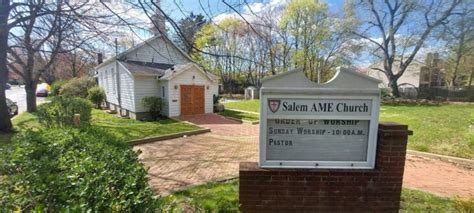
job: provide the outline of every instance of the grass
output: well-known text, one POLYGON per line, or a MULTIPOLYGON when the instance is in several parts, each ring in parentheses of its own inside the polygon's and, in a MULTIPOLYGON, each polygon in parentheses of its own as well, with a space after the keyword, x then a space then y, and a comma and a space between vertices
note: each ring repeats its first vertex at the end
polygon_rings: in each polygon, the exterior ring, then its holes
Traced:
MULTIPOLYGON (((160 199, 159 203, 163 212, 234 212, 238 211, 239 202, 238 197, 239 189, 238 184, 238 180, 232 180, 224 182, 214 182, 203 185, 191 187, 184 190, 173 193, 160 199)), ((464 200, 442 197, 432 194, 416 190, 408 189, 403 189, 401 197, 401 212, 472 212, 474 209, 474 200, 464 200)))
POLYGON ((192 187, 176 192, 164 197, 159 200, 160 209, 164 212, 238 212, 239 207, 238 194, 239 193, 238 180, 230 180, 232 181, 221 182, 217 183, 213 182, 202 185, 192 187))
POLYGON ((257 114, 248 113, 235 111, 227 109, 225 111, 217 113, 223 116, 225 116, 235 118, 242 120, 245 120, 253 122, 254 121, 259 121, 259 115, 257 114))
MULTIPOLYGON (((114 115, 108 114, 100 110, 94 109, 92 112, 92 126, 104 129, 110 133, 126 141, 169 134, 200 129, 200 127, 186 123, 170 119, 166 119, 158 121, 148 122, 120 118, 114 115)), ((20 131, 28 128, 35 129, 39 129, 44 127, 38 122, 38 118, 33 114, 24 112, 12 121, 16 131, 20 131)), ((10 142, 11 135, 0 134, 0 144, 4 144, 10 142)))
POLYGON ((451 105, 433 106, 382 106, 380 113, 380 121, 392 121, 406 124, 414 131, 413 135, 409 137, 409 142, 408 147, 414 150, 474 159, 474 105, 470 104, 449 104, 451 105))
POLYGON ((247 111, 255 112, 259 113, 260 109, 260 101, 258 100, 247 100, 243 101, 229 102, 224 104, 226 109, 235 109, 247 111))
MULTIPOLYGON (((449 104, 438 106, 382 106, 380 112, 380 121, 391 121, 409 125, 409 129, 414 130, 414 135, 409 137, 408 148, 414 150, 434 153, 472 159, 474 159, 474 104, 449 104)), ((245 101, 226 103, 225 107, 229 109, 237 109, 255 112, 259 112, 259 104, 258 100, 253 100, 249 101, 245 101)))
POLYGON ((105 129, 111 133, 125 140, 141 139, 142 138, 152 137, 181 132, 200 129, 200 127, 186 123, 170 119, 166 119, 157 121, 139 121, 130 119, 126 119, 120 118, 114 115, 108 114, 100 110, 96 110, 94 109, 92 113, 92 125, 105 129))

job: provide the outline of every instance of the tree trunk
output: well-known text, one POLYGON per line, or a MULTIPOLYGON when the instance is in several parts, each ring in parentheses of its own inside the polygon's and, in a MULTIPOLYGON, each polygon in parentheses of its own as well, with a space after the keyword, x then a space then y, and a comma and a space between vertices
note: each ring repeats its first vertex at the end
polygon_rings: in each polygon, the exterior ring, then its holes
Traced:
POLYGON ((36 112, 37 108, 36 95, 36 91, 37 87, 36 83, 32 82, 25 82, 26 99, 27 103, 27 112, 33 113, 31 112, 36 112))
POLYGON ((400 97, 400 94, 398 89, 398 85, 397 80, 399 79, 394 76, 391 76, 389 79, 389 85, 392 91, 392 95, 395 97, 400 97))
POLYGON ((7 58, 8 38, 9 33, 8 22, 8 18, 10 10, 10 0, 2 0, 0 3, 0 132, 3 132, 7 133, 12 131, 12 125, 10 117, 6 103, 6 99, 5 86, 7 82, 8 78, 7 58))
POLYGON ((474 68, 472 68, 471 71, 471 75, 470 76, 468 85, 469 89, 471 89, 474 76, 474 68))

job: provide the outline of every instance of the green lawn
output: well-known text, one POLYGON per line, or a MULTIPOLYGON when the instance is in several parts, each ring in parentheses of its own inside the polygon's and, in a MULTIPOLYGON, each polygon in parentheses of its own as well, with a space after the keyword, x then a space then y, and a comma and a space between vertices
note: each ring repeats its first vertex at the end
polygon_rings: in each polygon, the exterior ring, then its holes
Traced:
POLYGON ((239 101, 226 103, 224 104, 226 109, 236 109, 254 112, 257 112, 257 114, 260 110, 260 101, 258 100, 247 100, 243 101, 239 101))
MULTIPOLYGON (((408 125, 410 129, 414 131, 414 135, 409 137, 409 149, 459 157, 474 159, 474 104, 448 104, 450 105, 432 106, 382 106, 380 113, 380 120, 397 122, 408 125)), ((225 107, 229 109, 236 109, 257 112, 259 112, 259 100, 252 100, 250 101, 245 101, 226 103, 225 107)))
MULTIPOLYGON (((229 181, 216 183, 210 183, 203 185, 193 187, 173 193, 160 199, 160 203, 161 209, 165 212, 183 211, 206 212, 236 212, 239 206, 238 195, 239 189, 238 184, 238 180, 233 180, 229 181)), ((449 198, 441 197, 431 194, 415 190, 403 189, 401 199, 401 212, 459 212, 464 207, 473 207, 474 202, 473 200, 467 201, 449 198)), ((474 209, 470 209, 472 212, 474 209)), ((468 210, 464 212, 470 212, 468 210)))
MULTIPOLYGON (((110 133, 124 140, 128 141, 130 140, 175 133, 200 129, 200 127, 186 123, 177 121, 170 119, 166 119, 158 121, 149 122, 132 120, 133 119, 126 119, 120 118, 115 115, 108 114, 100 110, 93 109, 92 114, 92 126, 104 129, 110 133)), ((23 129, 32 128, 34 129, 43 128, 39 123, 36 116, 30 113, 23 113, 13 120, 14 129, 18 131, 23 129)), ((10 135, 0 135, 0 143, 5 143, 9 141, 10 135)))
POLYGON ((217 113, 224 116, 236 118, 241 120, 245 120, 253 122, 254 121, 259 121, 259 115, 257 114, 248 113, 235 111, 227 109, 225 111, 217 113))
POLYGON ((111 133, 126 140, 140 139, 142 138, 158 136, 186 131, 201 129, 199 128, 201 127, 190 124, 170 119, 165 119, 163 120, 150 122, 146 121, 139 121, 130 119, 126 119, 120 118, 115 115, 108 114, 102 111, 98 110, 93 110, 92 115, 92 125, 105 129, 111 133))
POLYGON ((380 113, 381 121, 392 121, 407 124, 414 133, 409 139, 408 148, 416 150, 473 159, 474 159, 474 104, 449 104, 451 105, 433 106, 382 106, 380 113))

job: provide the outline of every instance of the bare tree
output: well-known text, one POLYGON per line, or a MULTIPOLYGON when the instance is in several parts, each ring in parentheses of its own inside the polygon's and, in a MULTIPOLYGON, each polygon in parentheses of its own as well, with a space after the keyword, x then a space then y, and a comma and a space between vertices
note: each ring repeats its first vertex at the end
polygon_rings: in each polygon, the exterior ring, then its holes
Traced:
POLYGON ((36 111, 36 98, 35 96, 36 88, 41 76, 47 71, 52 69, 56 58, 58 55, 70 52, 85 45, 89 40, 99 35, 101 31, 97 29, 95 25, 102 24, 101 20, 105 15, 87 15, 94 9, 94 5, 84 2, 79 2, 75 4, 71 4, 66 1, 59 1, 55 3, 50 3, 47 1, 36 1, 30 0, 26 4, 19 6, 12 11, 11 17, 18 22, 15 28, 15 33, 10 32, 10 44, 8 50, 10 59, 9 68, 23 78, 27 97, 27 111, 32 112, 36 111), (90 20, 95 20, 93 25, 90 20))
POLYGON ((448 23, 445 24, 441 34, 440 38, 446 41, 446 42, 449 47, 449 57, 447 61, 448 67, 450 78, 449 83, 453 86, 457 86, 461 83, 458 78, 463 74, 469 70, 462 69, 463 62, 465 58, 471 55, 474 55, 474 51, 472 48, 472 42, 474 42, 474 3, 469 1, 464 1, 460 6, 455 15, 450 18, 448 23))
POLYGON ((385 1, 363 0, 358 6, 362 14, 360 19, 364 21, 363 28, 353 33, 373 45, 375 54, 383 63, 383 68, 373 68, 385 74, 389 81, 389 86, 392 90, 392 94, 398 98, 400 95, 397 81, 404 73, 419 51, 428 39, 433 30, 441 25, 452 15, 455 8, 460 4, 461 0, 453 0, 448 3, 440 0, 420 1, 387 0, 385 1), (398 72, 395 71, 397 66, 398 72), (365 19, 361 17, 368 17, 365 19))

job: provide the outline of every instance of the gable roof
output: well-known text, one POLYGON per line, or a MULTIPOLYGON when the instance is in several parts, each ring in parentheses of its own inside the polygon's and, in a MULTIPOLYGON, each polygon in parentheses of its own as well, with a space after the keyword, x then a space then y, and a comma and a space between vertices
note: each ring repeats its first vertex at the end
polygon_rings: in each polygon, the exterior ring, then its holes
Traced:
POLYGON ((160 79, 166 80, 170 80, 174 78, 184 72, 191 69, 191 68, 195 68, 199 71, 207 78, 211 81, 213 81, 213 82, 218 80, 216 76, 208 72, 206 72, 200 68, 197 64, 190 62, 191 63, 186 63, 188 64, 174 66, 174 69, 168 69, 165 74, 160 79))
POLYGON ((95 67, 95 69, 98 69, 118 59, 120 59, 119 60, 123 58, 128 54, 142 47, 147 45, 151 46, 151 42, 157 39, 161 39, 176 49, 186 58, 190 61, 193 61, 191 57, 180 48, 178 47, 170 40, 165 36, 157 35, 154 36, 123 52, 116 56, 112 57, 100 64, 95 67))
POLYGON ((119 63, 125 67, 132 75, 145 76, 157 76, 159 77, 164 75, 167 69, 168 69, 174 66, 170 64, 151 63, 145 62, 125 61, 119 61, 119 63))

